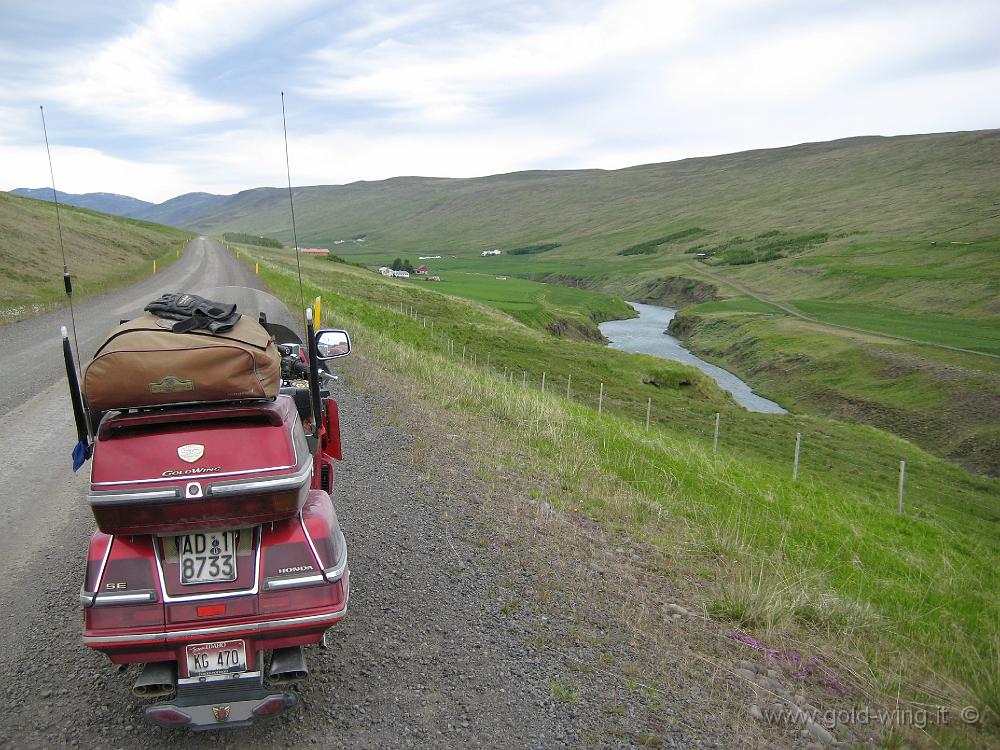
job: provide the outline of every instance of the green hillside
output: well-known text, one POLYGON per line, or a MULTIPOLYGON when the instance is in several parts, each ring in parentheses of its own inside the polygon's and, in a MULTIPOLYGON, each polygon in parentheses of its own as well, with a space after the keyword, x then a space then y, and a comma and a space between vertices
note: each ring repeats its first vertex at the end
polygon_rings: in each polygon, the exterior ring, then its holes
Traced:
MULTIPOLYGON (((441 433, 460 433, 470 452, 468 471, 497 478, 499 495, 513 506, 530 534, 535 502, 559 504, 583 527, 596 522, 630 547, 647 542, 664 553, 669 583, 650 570, 639 587, 674 589, 693 579, 685 594, 710 618, 831 662, 840 675, 853 674, 875 702, 901 700, 979 706, 989 718, 978 726, 931 727, 933 747, 987 746, 997 730, 997 625, 1000 609, 995 566, 1000 518, 996 480, 973 476, 907 442, 868 427, 802 415, 750 414, 738 408, 699 372, 679 364, 550 336, 488 306, 443 293, 444 284, 392 279, 324 258, 302 258, 306 298, 323 295, 324 324, 348 327, 356 349, 348 374, 351 387, 380 387, 375 380, 388 378, 417 405, 428 440, 445 441, 441 433), (908 478, 905 513, 897 513, 898 461, 907 461, 908 478), (791 452, 797 431, 803 435, 803 461, 798 482, 791 481, 791 452), (718 454, 711 449, 715 412, 721 412, 722 432, 718 454), (512 473, 529 478, 530 496, 513 491, 512 473), (646 406, 651 403, 651 425, 645 428, 646 406)), ((291 305, 299 299, 295 259, 289 251, 245 247, 240 254, 291 305)), ((481 497, 486 525, 509 511, 481 497)))
MULTIPOLYGON (((332 246, 347 259, 376 265, 398 256, 442 255, 430 263, 457 294, 508 308, 517 304, 522 291, 479 283, 474 290, 455 273, 529 278, 609 292, 623 298, 687 307, 676 325, 691 349, 746 378, 757 390, 799 411, 865 422, 893 431, 976 471, 1000 474, 1000 232, 1000 130, 963 133, 857 138, 606 171, 526 172, 471 179, 398 178, 380 182, 296 188, 299 237, 304 244, 332 246), (501 256, 481 257, 482 249, 503 248, 501 256)), ((290 240, 287 209, 280 190, 258 189, 225 198, 184 220, 200 231, 240 230, 290 240)))
MULTIPOLYGON (((186 231, 73 207, 61 207, 61 214, 66 252, 74 284, 74 295, 87 296, 129 283, 151 272, 154 259, 163 265, 173 260, 191 235, 186 231)), ((0 192, 0 324, 32 315, 65 300, 62 278, 62 257, 60 252, 54 204, 0 192)))

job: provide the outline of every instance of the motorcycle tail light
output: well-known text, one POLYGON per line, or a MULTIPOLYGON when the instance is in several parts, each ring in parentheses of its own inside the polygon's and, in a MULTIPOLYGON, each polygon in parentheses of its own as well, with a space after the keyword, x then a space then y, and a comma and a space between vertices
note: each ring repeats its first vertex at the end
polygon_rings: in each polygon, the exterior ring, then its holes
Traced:
POLYGON ((84 610, 85 630, 115 630, 142 627, 162 626, 164 621, 162 604, 133 605, 125 604, 120 605, 97 607, 91 607, 84 610))
POLYGON ((279 695, 272 695, 252 710, 254 715, 260 717, 273 716, 280 713, 288 707, 295 701, 293 700, 288 700, 284 694, 279 695))
POLYGON ((168 727, 184 725, 191 722, 191 717, 182 711, 172 706, 155 706, 147 709, 146 714, 147 718, 157 724, 168 727))

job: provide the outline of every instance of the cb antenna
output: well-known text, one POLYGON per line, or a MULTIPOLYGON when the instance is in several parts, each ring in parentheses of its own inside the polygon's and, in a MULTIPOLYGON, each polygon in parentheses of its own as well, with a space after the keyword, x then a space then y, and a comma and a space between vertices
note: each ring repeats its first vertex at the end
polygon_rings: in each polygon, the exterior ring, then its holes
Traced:
POLYGON ((76 365, 78 377, 82 382, 82 372, 80 368, 80 355, 72 296, 72 281, 69 273, 61 223, 60 209, 55 180, 44 112, 44 107, 40 105, 40 110, 44 137, 50 172, 50 176, 57 220, 58 236, 63 264, 63 276, 64 286, 68 299, 71 318, 71 325, 76 353, 76 365))
MULTIPOLYGON (((300 309, 305 317, 305 309, 300 256, 300 250, 297 238, 292 187, 290 173, 290 167, 288 147, 287 128, 284 94, 282 90, 281 95, 282 113, 287 179, 294 247, 295 251, 300 297, 300 309)), ((306 337, 309 338, 308 327, 308 321, 304 318, 304 327, 306 331, 306 337)))

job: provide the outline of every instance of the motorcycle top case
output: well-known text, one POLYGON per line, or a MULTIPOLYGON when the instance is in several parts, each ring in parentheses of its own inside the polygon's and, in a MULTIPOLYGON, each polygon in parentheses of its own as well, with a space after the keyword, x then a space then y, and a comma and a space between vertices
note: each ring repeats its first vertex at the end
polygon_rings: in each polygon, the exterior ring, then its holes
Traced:
POLYGON ((281 394, 272 402, 255 402, 226 407, 196 406, 108 416, 101 421, 94 448, 89 502, 99 530, 107 534, 143 534, 223 529, 261 524, 293 518, 305 503, 312 478, 313 460, 293 399, 281 394))
POLYGON ((175 321, 145 314, 114 329, 105 340, 84 372, 83 392, 90 409, 96 411, 157 406, 180 403, 233 401, 275 397, 280 384, 280 356, 268 332, 254 320, 243 315, 231 330, 221 333, 212 333, 203 329, 178 334, 170 330, 175 321))

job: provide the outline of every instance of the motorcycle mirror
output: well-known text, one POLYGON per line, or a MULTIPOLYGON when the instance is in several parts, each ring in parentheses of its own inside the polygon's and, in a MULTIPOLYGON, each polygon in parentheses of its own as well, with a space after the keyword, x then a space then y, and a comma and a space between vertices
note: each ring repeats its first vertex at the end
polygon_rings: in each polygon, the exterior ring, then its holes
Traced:
POLYGON ((351 352, 351 344, 348 332, 342 329, 324 329, 316 332, 316 346, 318 359, 324 361, 345 356, 351 352))

